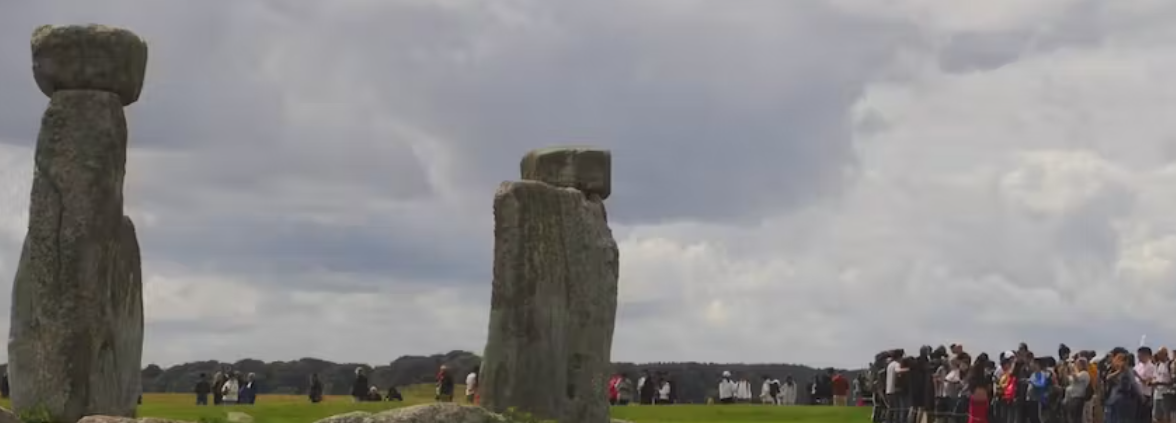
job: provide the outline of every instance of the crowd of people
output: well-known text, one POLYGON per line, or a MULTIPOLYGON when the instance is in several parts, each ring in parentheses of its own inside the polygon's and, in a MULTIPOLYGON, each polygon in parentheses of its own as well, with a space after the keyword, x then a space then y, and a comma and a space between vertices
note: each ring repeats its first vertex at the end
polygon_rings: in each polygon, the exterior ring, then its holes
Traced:
POLYGON ((254 373, 243 374, 229 369, 226 369, 215 373, 211 381, 208 380, 207 374, 201 373, 194 389, 197 405, 209 405, 209 399, 211 395, 213 405, 255 404, 259 387, 254 373))
POLYGON ((1176 399, 1172 378, 1174 362, 1168 349, 1153 350, 1142 345, 1133 352, 1120 346, 1101 356, 1090 350, 1074 352, 1064 344, 1059 346, 1056 355, 1036 355, 1024 342, 1017 349, 1001 352, 994 361, 984 352, 973 357, 960 345, 921 348, 917 356, 908 355, 900 348, 879 353, 866 377, 870 379, 866 386, 874 393, 874 423, 1068 423, 1171 423, 1176 399))

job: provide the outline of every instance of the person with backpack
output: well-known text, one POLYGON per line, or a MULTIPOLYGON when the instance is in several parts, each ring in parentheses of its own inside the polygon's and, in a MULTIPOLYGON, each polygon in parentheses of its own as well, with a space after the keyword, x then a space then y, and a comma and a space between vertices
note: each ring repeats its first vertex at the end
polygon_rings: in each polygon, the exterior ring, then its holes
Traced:
POLYGON ((1113 356, 1109 370, 1105 378, 1105 389, 1106 395, 1104 417, 1106 423, 1132 423, 1135 419, 1135 414, 1141 398, 1139 394, 1132 368, 1128 363, 1128 354, 1121 353, 1113 356))

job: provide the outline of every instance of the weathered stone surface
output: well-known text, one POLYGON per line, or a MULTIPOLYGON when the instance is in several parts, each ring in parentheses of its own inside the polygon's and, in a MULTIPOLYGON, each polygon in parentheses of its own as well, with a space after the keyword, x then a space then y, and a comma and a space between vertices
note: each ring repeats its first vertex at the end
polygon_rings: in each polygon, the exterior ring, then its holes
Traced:
POLYGON ((369 418, 372 416, 372 413, 360 411, 355 411, 349 413, 337 415, 318 420, 316 423, 367 423, 369 418))
POLYGON ((580 200, 580 204, 565 212, 565 246, 567 277, 567 310, 568 396, 561 422, 607 422, 609 418, 609 405, 606 398, 607 382, 611 374, 611 351, 617 306, 619 263, 618 247, 605 220, 605 206, 594 194, 580 200))
POLYGON ((92 408, 100 408, 102 404, 121 404, 125 409, 112 409, 106 412, 118 415, 134 415, 142 387, 141 369, 144 334, 144 316, 140 249, 134 224, 130 217, 124 215, 120 221, 119 245, 118 254, 113 260, 116 272, 102 282, 109 282, 109 298, 102 301, 107 324, 96 329, 103 332, 100 338, 113 340, 112 348, 99 350, 98 369, 93 375, 103 379, 113 374, 113 381, 102 379, 92 379, 93 386, 101 386, 92 399, 92 408))
POLYGON ((314 423, 503 423, 507 421, 501 416, 480 407, 461 405, 453 403, 437 403, 399 408, 375 414, 363 412, 353 412, 334 416, 319 420, 314 423))
POLYGON ((505 421, 502 416, 493 413, 481 407, 462 405, 451 403, 437 403, 431 404, 412 406, 381 412, 370 417, 367 423, 497 423, 505 421))
POLYGON ((521 161, 521 177, 525 180, 541 181, 560 187, 574 188, 589 194, 596 194, 602 199, 607 199, 611 193, 611 151, 586 147, 552 147, 530 151, 521 161))
POLYGON ((133 295, 138 276, 130 277, 126 256, 122 187, 125 168, 127 133, 121 102, 117 94, 101 91, 67 90, 53 94, 37 141, 28 228, 13 286, 10 336, 8 346, 12 404, 17 412, 42 409, 58 421, 75 421, 88 414, 133 416, 137 398, 127 398, 124 389, 130 368, 139 369, 139 363, 114 357, 120 345, 142 341, 142 328, 127 327, 127 319, 116 319, 117 311, 141 309, 141 298, 133 295), (104 392, 112 386, 117 386, 112 395, 104 392))
POLYGON ((99 90, 117 94, 123 105, 133 104, 139 98, 146 70, 147 58, 147 44, 132 31, 100 25, 81 25, 61 26, 43 25, 34 30, 32 37, 33 73, 38 86, 48 97, 62 90, 99 90))
POLYGON ((616 244, 604 219, 604 207, 598 196, 575 189, 553 186, 541 181, 503 182, 495 196, 495 244, 494 275, 489 333, 481 369, 480 393, 483 406, 499 413, 513 406, 541 418, 583 423, 603 423, 608 421, 605 382, 609 372, 611 344, 616 308, 618 255, 616 244))
POLYGON ((0 407, 0 423, 22 423, 18 416, 12 411, 6 408, 0 407))

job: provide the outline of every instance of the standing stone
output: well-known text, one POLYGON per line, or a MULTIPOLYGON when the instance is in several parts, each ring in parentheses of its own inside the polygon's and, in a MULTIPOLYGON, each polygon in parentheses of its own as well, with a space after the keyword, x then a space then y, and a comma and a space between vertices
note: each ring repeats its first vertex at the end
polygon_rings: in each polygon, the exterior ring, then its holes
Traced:
POLYGON ((58 422, 74 422, 86 415, 134 416, 137 404, 143 335, 143 308, 139 248, 133 224, 123 213, 123 185, 127 147, 127 130, 123 107, 138 100, 146 63, 146 44, 131 32, 115 28, 91 25, 59 27, 43 26, 34 31, 32 45, 35 80, 51 100, 43 116, 34 157, 35 170, 30 200, 29 224, 13 286, 8 370, 10 379, 12 404, 17 412, 46 413, 58 422))
POLYGON ((495 248, 493 289, 488 338, 481 369, 480 394, 483 406, 500 413, 513 406, 541 418, 570 423, 604 423, 609 422, 605 383, 610 372, 610 354, 616 312, 618 269, 618 250, 607 223, 603 198, 608 196, 611 161, 608 151, 579 148, 534 150, 521 161, 522 181, 502 183, 495 196, 495 248))

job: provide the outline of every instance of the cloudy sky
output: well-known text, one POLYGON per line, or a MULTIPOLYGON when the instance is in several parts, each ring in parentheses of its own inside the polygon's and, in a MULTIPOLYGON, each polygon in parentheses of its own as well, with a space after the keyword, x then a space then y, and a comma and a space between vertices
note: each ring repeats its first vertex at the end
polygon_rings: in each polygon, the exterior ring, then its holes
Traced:
MULTIPOLYGON (((127 109, 131 133, 126 198, 143 244, 147 327, 145 362, 168 364, 200 359, 294 359, 307 356, 382 364, 400 355, 483 348, 487 324, 492 246, 492 196, 498 182, 517 178, 518 160, 529 148, 584 142, 613 150, 615 175, 609 215, 621 250, 620 308, 613 356, 616 360, 790 362, 851 366, 884 347, 953 342, 991 351, 1023 340, 1049 351, 1059 342, 1099 349, 1149 340, 1176 344, 1176 283, 1176 83, 1176 2, 1164 0, 448 0, 216 1, 13 1, 0 16, 0 276, 12 280, 26 226, 34 139, 47 99, 32 82, 28 39, 36 25, 95 22, 130 27, 151 44, 148 77, 141 100, 127 109)), ((9 288, 0 289, 0 310, 9 307, 9 288)))

